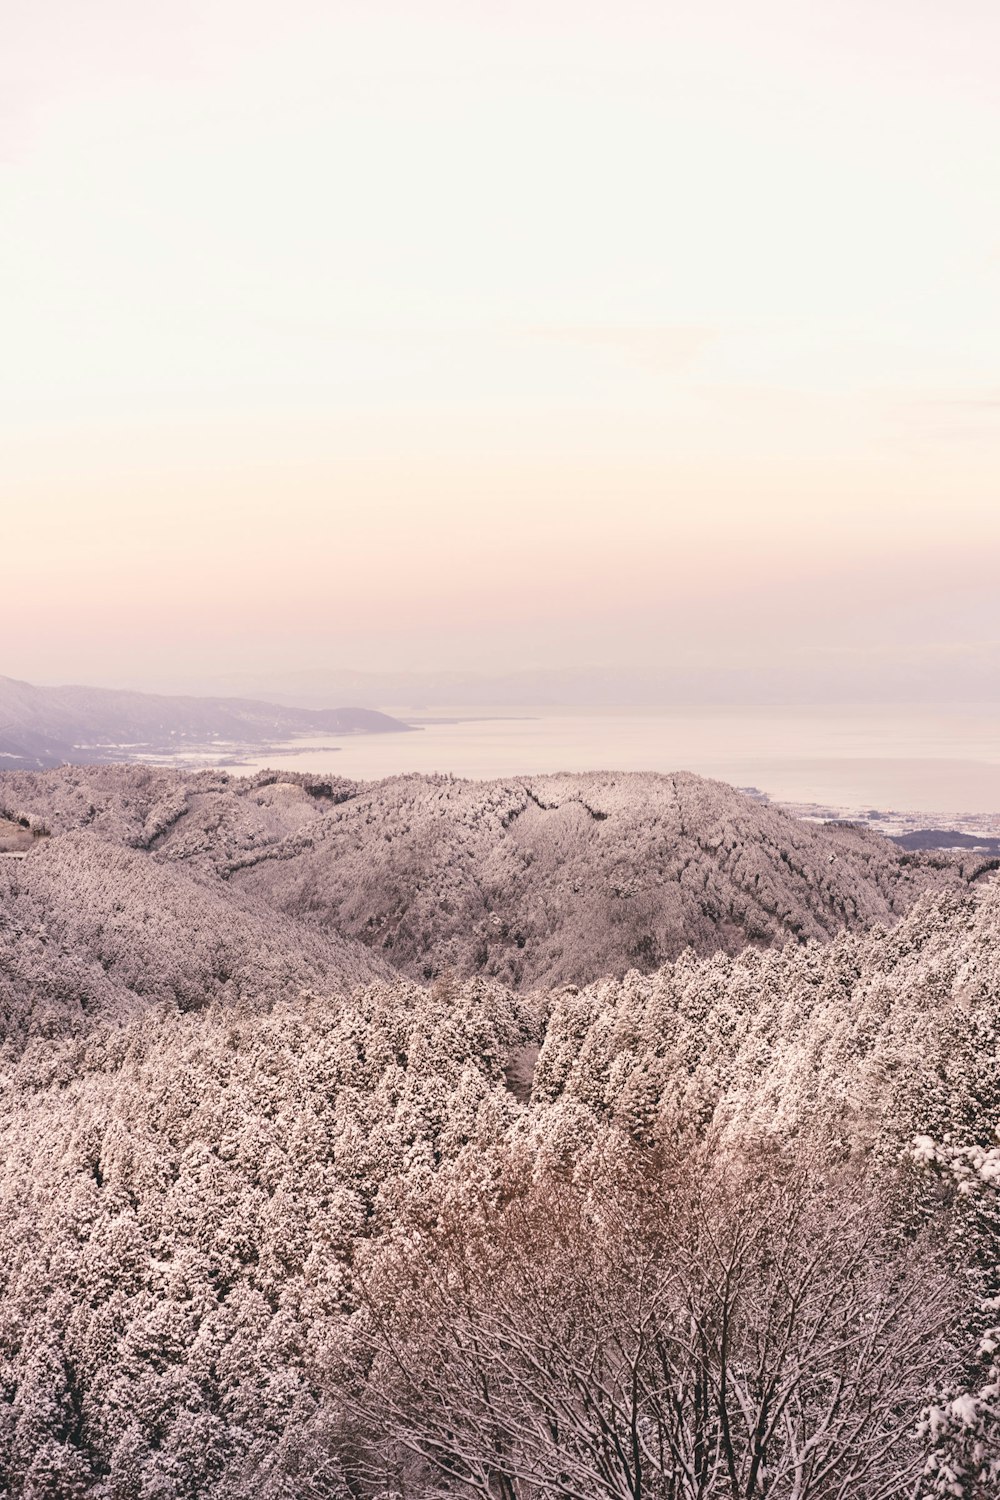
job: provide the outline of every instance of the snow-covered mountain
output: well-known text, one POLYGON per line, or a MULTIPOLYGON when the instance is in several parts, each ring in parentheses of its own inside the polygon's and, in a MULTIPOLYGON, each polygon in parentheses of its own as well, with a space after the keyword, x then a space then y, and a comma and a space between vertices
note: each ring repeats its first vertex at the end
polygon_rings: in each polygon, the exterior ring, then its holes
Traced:
POLYGON ((53 832, 55 846, 71 830, 149 853, 156 869, 171 867, 211 889, 354 941, 412 979, 427 982, 443 974, 492 977, 522 990, 652 969, 689 948, 700 954, 818 939, 898 919, 926 889, 965 889, 997 863, 982 855, 908 852, 863 827, 809 824, 723 784, 687 774, 601 774, 476 782, 411 774, 368 784, 267 772, 248 779, 211 771, 192 775, 140 766, 96 766, 0 776, 0 812, 53 832))
POLYGON ((484 783, 412 775, 377 782, 99 764, 0 774, 0 1490, 12 1500, 482 1500, 625 1500, 766 1500, 993 1500, 999 1479, 1000 1301, 1000 887, 983 852, 908 852, 867 828, 807 823, 730 787, 687 774, 536 777, 484 783))
MULTIPOLYGON (((409 814, 397 783, 366 789, 97 768, 0 778, 0 799, 53 828, 22 860, 0 863, 0 1489, 15 1500, 353 1500, 651 1496, 655 1500, 897 1500, 952 1496, 992 1500, 1000 1473, 996 1307, 1000 1305, 1000 1074, 1000 893, 988 875, 924 894, 894 926, 701 958, 689 952, 653 972, 524 996, 485 976, 417 985, 350 940, 272 911, 234 877, 251 851, 295 858, 284 831, 299 821, 300 848, 346 810, 357 870, 414 819, 427 839, 441 826, 440 872, 483 817, 495 842, 517 790, 417 782, 409 814)), ((780 821, 755 824, 725 790, 705 783, 681 787, 683 845, 702 874, 760 853, 748 840, 778 840, 770 881, 793 859, 801 882, 848 863, 864 920, 889 868, 881 839, 850 854, 823 828, 804 846, 780 821), (877 854, 878 881, 864 884, 864 852, 877 854)), ((579 828, 617 830, 620 881, 635 877, 650 853, 636 831, 653 817, 651 787, 532 783, 539 826, 567 800, 576 819, 552 836, 577 880, 589 849, 595 890, 572 893, 599 931, 606 870, 579 828)), ((538 849, 536 899, 559 908, 561 866, 538 849)))

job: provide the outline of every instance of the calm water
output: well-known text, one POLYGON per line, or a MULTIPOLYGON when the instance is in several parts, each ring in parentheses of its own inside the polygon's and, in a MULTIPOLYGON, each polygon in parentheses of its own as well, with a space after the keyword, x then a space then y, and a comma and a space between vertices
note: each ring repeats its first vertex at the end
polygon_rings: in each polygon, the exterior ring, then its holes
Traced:
MULTIPOLYGON (((406 771, 443 772, 474 778, 600 769, 673 771, 685 769, 742 786, 755 785, 776 799, 852 808, 873 808, 944 813, 1000 813, 1000 710, 979 707, 946 709, 693 709, 661 711, 496 710, 434 711, 413 734, 292 742, 291 753, 241 761, 239 770, 252 771, 270 765, 372 780, 406 771)), ((413 710, 388 710, 413 721, 413 710)))

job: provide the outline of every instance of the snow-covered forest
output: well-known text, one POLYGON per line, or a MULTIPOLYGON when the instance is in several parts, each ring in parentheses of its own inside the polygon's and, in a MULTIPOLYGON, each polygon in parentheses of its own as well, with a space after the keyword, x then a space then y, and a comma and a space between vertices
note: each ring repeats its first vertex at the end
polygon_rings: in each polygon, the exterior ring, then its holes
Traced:
MULTIPOLYGON (((521 990, 648 970, 692 947, 700 955, 816 937, 896 919, 924 889, 967 888, 997 863, 971 850, 958 860, 947 854, 908 852, 862 827, 807 824, 723 785, 688 774, 552 776, 490 783, 409 774, 370 784, 269 773, 247 780, 212 772, 194 776, 134 767, 88 767, 0 778, 0 808, 56 833, 83 832, 91 852, 111 841, 153 856, 146 864, 156 880, 167 867, 241 904, 246 900, 357 942, 415 980, 488 975, 521 990)), ((52 858, 64 858, 55 839, 52 858)))
POLYGON ((906 853, 863 829, 807 826, 718 784, 691 777, 564 777, 484 785, 413 776, 375 785, 103 767, 0 776, 0 814, 32 841, 0 861, 0 1494, 12 1500, 429 1500, 441 1496, 534 1500, 885 1500, 949 1495, 994 1500, 1000 1489, 1000 888, 989 859, 906 853))

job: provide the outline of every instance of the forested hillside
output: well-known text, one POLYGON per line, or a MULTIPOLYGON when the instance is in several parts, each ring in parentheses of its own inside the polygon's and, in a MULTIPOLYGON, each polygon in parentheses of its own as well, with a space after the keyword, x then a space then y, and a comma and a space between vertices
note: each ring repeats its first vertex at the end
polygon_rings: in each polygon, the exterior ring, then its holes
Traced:
POLYGON ((490 976, 521 989, 649 970, 689 948, 700 954, 818 938, 897 919, 924 889, 964 889, 997 863, 981 856, 911 853, 860 827, 806 824, 719 783, 688 775, 589 775, 484 783, 410 775, 370 784, 265 775, 248 780, 211 772, 187 777, 147 768, 91 767, 0 778, 0 808, 58 833, 76 829, 149 852, 153 862, 218 882, 262 905, 362 943, 411 978, 428 982, 443 973, 490 976))
POLYGON ((77 832, 41 840, 25 860, 0 860, 0 1041, 9 1049, 27 1039, 80 1031, 96 1018, 121 1019, 151 1005, 198 1011, 217 999, 235 1006, 267 1007, 312 986, 328 994, 345 994, 358 985, 393 973, 381 957, 359 944, 272 911, 251 896, 214 882, 193 877, 94 835, 77 832))
POLYGON ((14 1500, 627 1500, 911 1500, 941 1495, 994 1500, 1000 1486, 995 1352, 1000 1342, 1000 891, 989 861, 907 853, 862 830, 803 825, 726 787, 692 777, 584 776, 485 784, 416 776, 375 784, 102 767, 0 776, 0 812, 18 835, 0 867, 0 1494, 14 1500))
POLYGON ((995 1127, 1000 1111, 1000 892, 926 897, 892 932, 698 960, 529 1002, 486 980, 424 988, 398 981, 368 985, 351 999, 285 998, 264 1015, 219 993, 205 1011, 159 1010, 35 1041, 5 1068, 0 1235, 0 1482, 13 1497, 473 1496, 868 1497, 932 1493, 991 1496, 989 1303, 997 1296, 995 1127), (506 1083, 505 1066, 541 1043, 531 1098, 522 1106, 506 1083))

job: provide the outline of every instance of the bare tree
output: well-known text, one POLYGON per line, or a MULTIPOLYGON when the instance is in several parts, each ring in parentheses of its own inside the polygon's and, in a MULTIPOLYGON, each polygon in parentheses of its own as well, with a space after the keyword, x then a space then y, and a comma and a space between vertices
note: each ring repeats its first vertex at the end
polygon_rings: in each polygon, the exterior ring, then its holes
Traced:
POLYGON ((778 1162, 727 1163, 706 1147, 684 1162, 667 1163, 629 1153, 601 1163, 586 1183, 550 1177, 515 1195, 490 1222, 461 1205, 371 1269, 365 1284, 370 1368, 355 1408, 372 1437, 368 1452, 383 1472, 394 1454, 399 1480, 424 1498, 462 1494, 513 1500, 641 1500, 886 1500, 911 1493, 921 1465, 915 1421, 930 1378, 947 1358, 944 1336, 952 1312, 948 1285, 929 1244, 889 1246, 874 1197, 794 1177, 778 1162))

